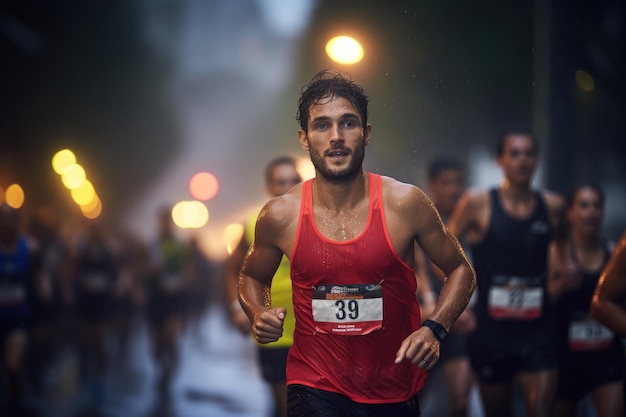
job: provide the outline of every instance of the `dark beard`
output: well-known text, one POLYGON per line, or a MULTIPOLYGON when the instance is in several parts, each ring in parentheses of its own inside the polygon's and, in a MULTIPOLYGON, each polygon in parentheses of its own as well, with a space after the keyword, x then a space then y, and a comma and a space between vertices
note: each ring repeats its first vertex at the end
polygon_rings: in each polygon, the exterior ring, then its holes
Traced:
POLYGON ((360 175, 363 161, 364 159, 364 153, 365 147, 363 143, 355 149, 350 162, 348 166, 340 170, 333 170, 329 168, 320 154, 311 152, 312 148, 309 146, 310 159, 315 168, 317 174, 324 178, 326 180, 333 183, 341 183, 354 178, 360 175))

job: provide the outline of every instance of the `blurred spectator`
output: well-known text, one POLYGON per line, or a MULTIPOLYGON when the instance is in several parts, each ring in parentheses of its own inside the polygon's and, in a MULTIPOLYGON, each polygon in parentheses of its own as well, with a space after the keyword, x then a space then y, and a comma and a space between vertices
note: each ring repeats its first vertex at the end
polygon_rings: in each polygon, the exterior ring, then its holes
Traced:
POLYGON ((86 232, 73 249, 72 272, 75 284, 75 311, 77 322, 77 328, 78 344, 80 355, 82 379, 88 388, 93 406, 97 408, 103 404, 105 394, 103 380, 107 365, 106 342, 111 329, 112 322, 117 306, 115 293, 121 271, 120 262, 109 236, 105 233, 105 226, 99 221, 91 221, 86 223, 86 232))
POLYGON ((23 399, 21 389, 23 381, 24 360, 29 340, 32 319, 34 314, 34 300, 38 297, 37 290, 44 287, 41 281, 40 266, 40 257, 32 243, 22 231, 19 212, 3 203, 0 207, 0 328, 1 380, 0 415, 7 416, 18 416, 21 412, 23 399))
POLYGON ((590 310, 591 300, 603 268, 610 257, 615 244, 603 238, 600 233, 604 212, 604 191, 598 186, 591 183, 574 187, 566 196, 564 229, 550 246, 548 291, 556 305, 559 340, 559 379, 555 415, 561 417, 575 416, 580 401, 591 392, 597 417, 615 417, 623 415, 622 382, 624 353, 621 341, 615 334, 592 318, 590 310))
POLYGON ((506 131, 497 141, 497 161, 504 175, 501 185, 488 190, 471 191, 464 194, 450 219, 449 230, 460 238, 466 240, 477 276, 477 298, 473 308, 476 318, 476 330, 468 337, 468 350, 471 364, 478 381, 484 410, 487 417, 510 415, 513 411, 514 388, 519 382, 527 416, 550 416, 553 405, 557 381, 557 357, 555 335, 555 318, 546 293, 547 254, 553 231, 558 223, 563 204, 561 196, 547 190, 540 190, 532 188, 532 180, 538 161, 538 143, 531 133, 524 131, 506 131))
POLYGON ((157 212, 157 235, 150 245, 150 267, 148 280, 149 290, 148 310, 150 323, 152 329, 154 354, 159 366, 159 398, 163 403, 162 408, 167 409, 169 405, 171 381, 177 369, 179 357, 178 345, 183 331, 188 310, 188 303, 190 298, 192 271, 191 251, 188 245, 176 235, 171 214, 171 207, 161 207, 157 212))
POLYGON ((49 207, 40 207, 29 220, 26 231, 36 247, 41 259, 40 271, 41 275, 40 284, 37 292, 38 296, 33 299, 33 314, 29 348, 27 354, 29 396, 35 396, 44 401, 48 393, 44 382, 52 364, 71 339, 70 301, 72 296, 71 278, 69 273, 70 263, 69 248, 64 239, 60 236, 58 219, 56 213, 49 207))
POLYGON ((195 322, 201 319, 209 307, 209 305, 215 296, 215 285, 222 284, 214 281, 215 269, 216 267, 206 254, 197 238, 193 237, 189 241, 189 294, 188 318, 195 322))

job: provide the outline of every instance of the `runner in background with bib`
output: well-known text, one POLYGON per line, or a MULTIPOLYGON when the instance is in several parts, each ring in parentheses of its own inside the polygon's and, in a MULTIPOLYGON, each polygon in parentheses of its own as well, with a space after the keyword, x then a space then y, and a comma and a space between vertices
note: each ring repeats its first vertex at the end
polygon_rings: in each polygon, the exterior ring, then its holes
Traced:
POLYGON ((471 190, 462 197, 449 222, 450 231, 467 242, 477 276, 477 299, 474 308, 477 325, 468 340, 468 350, 472 367, 478 379, 483 407, 487 417, 511 415, 513 411, 513 394, 516 380, 520 383, 528 416, 550 416, 555 394, 557 375, 557 356, 555 334, 555 318, 547 297, 546 284, 547 252, 554 228, 558 225, 563 205, 561 196, 548 191, 532 189, 531 182, 537 165, 538 149, 536 139, 527 131, 508 131, 499 138, 497 149, 497 161, 504 175, 501 186, 488 190, 471 190))
POLYGON ((559 339, 559 380, 555 416, 559 417, 576 416, 577 406, 584 396, 591 392, 597 417, 615 417, 623 415, 622 383, 624 356, 621 339, 610 330, 592 318, 590 310, 592 297, 602 270, 611 255, 614 244, 599 236, 604 212, 604 193, 598 185, 587 184, 573 188, 566 196, 566 220, 563 232, 558 234, 550 249, 548 285, 549 294, 556 303, 559 339))
MULTIPOLYGON (((258 362, 262 377, 272 387, 275 409, 274 417, 287 417, 286 363, 289 350, 293 342, 293 333, 295 325, 295 319, 293 311, 289 260, 284 255, 272 281, 271 291, 272 305, 286 308, 286 316, 283 324, 284 332, 280 339, 272 343, 266 344, 258 344, 258 362)), ((224 285, 227 296, 231 321, 235 327, 243 333, 249 335, 251 331, 251 323, 241 307, 238 298, 238 277, 241 266, 247 252, 254 239, 256 222, 260 209, 258 207, 245 223, 243 236, 226 263, 224 278, 224 285)), ((297 169, 295 159, 289 156, 279 156, 269 161, 265 168, 265 183, 266 189, 271 198, 280 196, 302 181, 297 169)))
POLYGON ((424 384, 427 370, 438 360, 440 345, 471 297, 475 283, 473 271, 458 242, 445 228, 433 204, 423 191, 412 185, 363 171, 365 148, 370 142, 371 126, 367 122, 368 97, 360 86, 339 73, 327 70, 317 74, 303 90, 298 102, 299 140, 304 150, 308 152, 315 168, 316 176, 266 204, 257 219, 255 239, 244 260, 239 279, 239 299, 252 324, 253 334, 261 344, 278 340, 282 333, 286 310, 271 304, 270 288, 274 274, 284 253, 290 259, 293 300, 296 321, 293 344, 287 358, 288 415, 301 417, 338 415, 415 417, 420 415, 417 393, 424 384), (422 326, 416 295, 416 281, 413 267, 415 241, 447 277, 435 309, 422 326))

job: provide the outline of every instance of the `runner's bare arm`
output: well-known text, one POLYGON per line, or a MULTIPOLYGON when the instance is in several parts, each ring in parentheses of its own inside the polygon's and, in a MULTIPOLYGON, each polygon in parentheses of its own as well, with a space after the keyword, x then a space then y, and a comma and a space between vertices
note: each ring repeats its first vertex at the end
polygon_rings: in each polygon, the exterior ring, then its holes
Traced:
POLYGON ((469 301, 476 285, 476 279, 474 271, 457 239, 443 223, 432 206, 427 200, 420 211, 423 218, 417 239, 420 246, 428 257, 444 274, 446 278, 435 309, 429 318, 440 324, 448 331, 461 313, 463 312, 469 301))
MULTIPOLYGON (((441 269, 447 278, 439 297, 434 311, 428 318, 440 324, 448 332, 454 322, 463 311, 467 305, 475 286, 475 277, 474 272, 457 240, 443 224, 432 202, 421 190, 415 188, 405 193, 399 210, 398 214, 399 218, 406 219, 413 233, 411 237, 415 240, 437 267, 441 269)), ((406 338, 402 343, 396 355, 396 364, 405 359, 416 365, 428 369, 438 360, 440 353, 440 343, 431 328, 421 327, 406 338)))
POLYGON ((244 233, 239 243, 234 249, 232 253, 226 261, 224 266, 224 270, 222 278, 224 290, 231 322, 242 334, 248 334, 251 329, 251 324, 247 316, 241 307, 238 296, 238 279, 240 270, 244 259, 249 247, 244 233))
POLYGON ((594 295, 592 299, 591 310, 593 317, 622 337, 626 337, 626 230, 619 241, 609 261, 605 267, 596 288, 594 295))
POLYGON ((286 310, 281 307, 271 308, 270 286, 283 254, 277 243, 282 230, 280 226, 281 222, 273 207, 275 200, 271 200, 262 210, 257 221, 255 229, 255 241, 251 246, 245 257, 239 274, 238 287, 239 300, 251 323, 253 334, 259 343, 268 343, 278 340, 282 334, 282 328, 286 310))

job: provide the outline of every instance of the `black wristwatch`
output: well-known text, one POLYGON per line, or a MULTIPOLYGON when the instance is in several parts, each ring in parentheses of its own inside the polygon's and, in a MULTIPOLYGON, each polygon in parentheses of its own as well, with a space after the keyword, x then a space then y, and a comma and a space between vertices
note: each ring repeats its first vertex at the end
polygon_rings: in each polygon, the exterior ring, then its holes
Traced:
POLYGON ((443 343, 447 337, 448 336, 448 332, 438 323, 432 320, 428 319, 422 324, 422 327, 428 327, 433 332, 435 336, 439 341, 441 343, 443 343))

